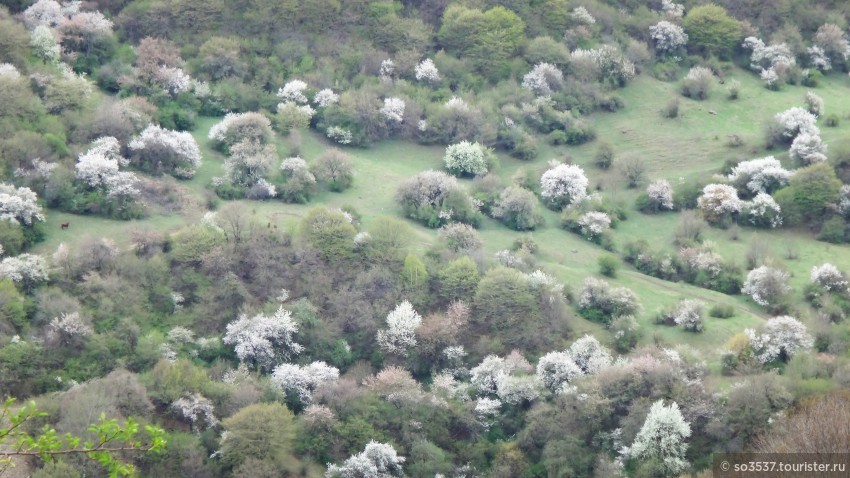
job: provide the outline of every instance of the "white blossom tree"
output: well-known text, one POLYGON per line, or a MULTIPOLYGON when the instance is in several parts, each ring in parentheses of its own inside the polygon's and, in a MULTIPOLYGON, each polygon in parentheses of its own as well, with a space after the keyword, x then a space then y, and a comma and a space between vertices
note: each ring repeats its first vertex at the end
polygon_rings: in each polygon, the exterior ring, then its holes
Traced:
POLYGON ((760 192, 750 201, 745 202, 742 209, 750 222, 756 226, 774 228, 779 227, 782 223, 781 208, 777 202, 768 193, 760 192))
POLYGON ((665 209, 670 210, 674 210, 673 189, 669 181, 662 179, 654 181, 647 186, 646 193, 653 207, 656 211, 665 209))
POLYGON ((285 392, 297 395, 301 402, 308 405, 312 399, 312 395, 320 385, 331 383, 337 380, 339 376, 339 370, 335 367, 329 365, 322 361, 317 361, 305 366, 288 363, 282 364, 276 367, 272 373, 271 378, 272 383, 285 392))
POLYGON ((649 27, 651 38, 655 44, 656 49, 663 53, 674 51, 686 45, 688 40, 688 36, 680 26, 665 20, 663 20, 649 27))
POLYGON ((713 223, 720 222, 739 212, 743 206, 743 202, 738 197, 737 191, 734 187, 723 184, 709 184, 703 188, 703 193, 698 199, 698 205, 707 221, 713 223))
POLYGON ((669 406, 664 406, 662 399, 652 405, 644 423, 637 435, 630 449, 630 456, 634 459, 642 461, 647 460, 658 460, 662 474, 669 476, 677 476, 690 466, 684 457, 688 447, 686 440, 691 434, 690 426, 683 416, 676 402, 672 402, 669 406))
POLYGON ((32 225, 36 221, 44 221, 45 219, 42 208, 37 202, 38 198, 36 193, 27 187, 16 187, 12 184, 0 183, 0 221, 6 221, 17 224, 22 224, 28 226, 32 225))
POLYGON ((267 143, 272 133, 270 120, 260 113, 256 112, 247 112, 243 113, 229 113, 219 122, 212 127, 209 132, 208 137, 218 143, 227 147, 244 140, 255 140, 263 144, 267 143))
POLYGON ((792 107, 785 111, 776 114, 774 118, 777 123, 782 129, 782 134, 788 141, 792 141, 798 134, 805 133, 819 135, 820 132, 816 125, 817 117, 813 114, 805 109, 798 107, 792 107))
POLYGON ((224 160, 225 179, 234 185, 250 187, 268 176, 278 158, 276 148, 270 144, 263 144, 255 140, 244 140, 233 145, 230 149, 230 155, 224 160))
POLYGON ((439 72, 433 61, 429 58, 426 58, 415 67, 415 77, 417 81, 423 81, 427 83, 434 84, 439 83, 441 79, 439 72))
POLYGON ((197 431, 217 426, 219 422, 214 413, 214 406, 211 400, 198 393, 188 393, 183 397, 172 402, 171 408, 181 417, 189 421, 193 430, 197 431))
POLYGON ((596 20, 588 10, 583 6, 579 6, 574 8, 570 14, 571 20, 579 25, 591 26, 595 24, 596 20))
POLYGON ((757 360, 763 364, 777 359, 787 361, 799 351, 811 348, 814 342, 812 337, 807 331, 806 327, 795 318, 788 316, 779 316, 770 319, 766 322, 759 333, 752 329, 746 329, 745 333, 749 339, 749 343, 757 360))
POLYGON ((828 292, 846 292, 848 287, 848 281, 845 275, 834 265, 830 263, 825 263, 821 265, 813 267, 810 276, 811 282, 828 292))
POLYGON ((809 62, 812 67, 825 72, 832 69, 832 63, 830 58, 822 47, 814 45, 805 49, 809 57, 809 62))
POLYGON ((371 441, 365 446, 364 451, 349 458, 341 465, 329 464, 324 478, 391 478, 404 476, 402 465, 405 461, 404 457, 398 455, 395 449, 389 444, 371 441))
POLYGON ((293 102, 299 104, 306 104, 309 102, 305 92, 309 86, 303 81, 295 79, 288 82, 278 90, 277 95, 285 101, 293 102))
POLYGON ((388 353, 394 353, 406 356, 410 349, 416 345, 416 339, 415 332, 422 322, 422 318, 413 308, 412 304, 405 300, 396 307, 393 311, 389 313, 386 319, 388 329, 378 330, 377 337, 377 341, 382 350, 388 353))
POLYGON ((756 194, 761 192, 770 193, 788 184, 792 173, 782 167, 781 163, 773 156, 765 157, 741 162, 734 166, 731 173, 727 178, 741 193, 747 193, 756 194))
POLYGON ((583 169, 575 165, 557 164, 552 167, 541 176, 541 195, 552 207, 561 208, 567 205, 579 202, 587 197, 587 192, 588 180, 583 169))
POLYGON ((696 332, 702 332, 704 327, 705 302, 695 299, 685 299, 678 303, 673 314, 673 319, 675 323, 687 331, 696 332))
POLYGON ((810 91, 806 93, 805 99, 806 109, 814 115, 819 117, 823 114, 824 110, 824 100, 818 95, 810 91))
POLYGON ((543 62, 537 64, 533 67, 532 71, 523 76, 522 87, 527 89, 539 96, 547 96, 551 95, 553 91, 559 89, 563 83, 563 74, 559 68, 552 64, 543 62))
POLYGON ((476 400, 474 411, 480 423, 488 430, 500 413, 502 402, 497 399, 486 397, 481 397, 476 400))
POLYGON ((763 265, 750 271, 747 276, 742 288, 742 293, 751 296, 756 303, 766 307, 773 307, 779 304, 792 289, 788 283, 789 274, 783 270, 763 265))
POLYGON ((302 352, 304 347, 295 342, 293 335, 298 332, 298 327, 289 311, 281 307, 273 314, 268 316, 261 314, 250 317, 243 313, 237 319, 226 326, 226 333, 222 340, 226 344, 233 345, 237 356, 242 362, 246 362, 265 369, 269 369, 282 359, 287 359, 302 352))
POLYGON ((314 103, 319 107, 326 107, 330 106, 339 102, 339 95, 333 92, 333 90, 326 88, 318 91, 314 97, 314 103))
POLYGON ((27 8, 22 14, 22 18, 27 27, 31 29, 41 25, 49 27, 56 27, 65 17, 62 10, 62 6, 54 0, 38 0, 27 8))
POLYGON ((6 278, 18 283, 23 284, 25 288, 29 288, 39 282, 48 281, 47 262, 42 256, 25 253, 14 257, 4 257, 0 263, 0 277, 6 278))
POLYGON ((567 351, 574 362, 584 374, 593 375, 610 366, 613 361, 610 351, 605 347, 592 335, 586 334, 574 342, 567 351))
POLYGON ((379 109, 379 113, 390 123, 398 124, 403 123, 405 107, 405 103, 402 99, 395 97, 384 98, 384 105, 379 109))
POLYGON ((201 153, 198 145, 191 133, 169 130, 150 123, 139 135, 130 141, 128 147, 138 155, 138 160, 143 169, 148 169, 156 172, 165 171, 177 177, 187 179, 193 177, 201 164, 201 153))
POLYGON ((571 381, 583 375, 581 368, 575 363, 572 357, 568 352, 549 352, 539 359, 536 369, 537 379, 550 391, 554 393, 561 393, 567 390, 571 381))
POLYGON ((803 165, 808 165, 820 162, 826 161, 827 144, 824 143, 819 135, 809 132, 802 132, 795 137, 791 145, 789 152, 792 159, 797 161, 803 165))
POLYGON ((83 340, 93 335, 94 331, 90 325, 80 316, 79 312, 73 312, 71 313, 64 313, 57 317, 53 318, 46 328, 45 337, 47 343, 53 346, 81 346, 83 340))
POLYGON ((488 170, 487 158, 485 148, 477 142, 473 143, 466 141, 447 146, 444 158, 444 162, 448 170, 457 175, 479 175, 486 174, 488 170))
POLYGON ((30 45, 35 53, 42 61, 50 63, 58 62, 60 59, 61 48, 54 32, 51 28, 46 25, 37 25, 30 33, 30 45))
POLYGON ((589 211, 581 216, 578 220, 578 225, 580 226, 582 235, 587 239, 592 240, 604 234, 610 229, 611 219, 607 213, 596 211, 589 211))

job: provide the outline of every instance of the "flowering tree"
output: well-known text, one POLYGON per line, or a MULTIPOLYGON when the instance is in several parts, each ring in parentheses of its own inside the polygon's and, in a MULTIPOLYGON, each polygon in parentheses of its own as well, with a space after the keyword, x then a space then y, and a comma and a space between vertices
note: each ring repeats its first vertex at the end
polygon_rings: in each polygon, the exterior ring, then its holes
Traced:
POLYGON ((82 341, 91 336, 94 332, 91 326, 83 320, 78 312, 64 313, 57 317, 53 318, 46 328, 45 338, 48 343, 53 346, 83 346, 82 341))
POLYGON ((415 77, 417 81, 423 81, 431 84, 435 84, 439 82, 441 78, 438 69, 430 58, 426 58, 415 67, 415 77))
POLYGON ((513 185, 505 189, 501 194, 491 210, 493 217, 497 218, 509 227, 515 230, 532 230, 543 223, 543 218, 538 209, 538 199, 532 192, 524 188, 513 185))
POLYGON ((487 173, 488 169, 487 160, 484 147, 477 142, 473 143, 466 141, 448 146, 444 156, 444 161, 447 169, 454 174, 459 175, 482 175, 487 173))
POLYGON ((669 181, 662 179, 651 182, 647 187, 646 192, 652 207, 656 212, 663 209, 674 210, 673 189, 669 181))
POLYGON ((587 70, 600 81, 607 81, 621 86, 625 84, 634 77, 636 72, 634 63, 630 60, 615 46, 606 44, 596 48, 587 50, 583 49, 576 49, 571 54, 571 63, 575 66, 579 66, 582 70, 587 70))
POLYGON ((405 107, 405 103, 402 99, 395 97, 388 98, 385 98, 383 106, 379 110, 380 114, 390 123, 398 124, 403 123, 405 107))
POLYGON ((201 154, 197 143, 191 133, 168 130, 157 125, 149 124, 141 133, 129 143, 129 148, 138 155, 138 160, 142 168, 158 172, 166 171, 175 176, 187 179, 193 177, 201 163, 201 154))
POLYGON ((389 58, 382 61, 379 70, 379 76, 384 77, 391 78, 395 73, 395 64, 392 59, 389 58))
POLYGON ((806 92, 805 100, 806 108, 809 112, 818 117, 822 115, 824 111, 824 101, 821 97, 814 93, 810 91, 806 92))
POLYGON ((500 400, 486 397, 481 397, 476 400, 474 411, 480 423, 487 429, 491 426, 494 419, 500 414, 500 410, 502 403, 500 400))
POLYGON ((454 177, 440 171, 424 171, 406 180, 398 189, 397 198, 401 204, 407 216, 425 223, 431 227, 437 227, 453 221, 468 223, 475 219, 476 210, 472 200, 454 177))
POLYGON ((672 402, 669 406, 664 407, 663 400, 659 400, 652 405, 644 423, 637 435, 629 451, 631 458, 639 460, 657 460, 661 472, 666 476, 677 476, 689 466, 685 458, 687 447, 686 439, 691 436, 691 427, 682 415, 676 402, 672 402))
POLYGON ((622 287, 618 288, 613 288, 604 280, 588 277, 585 281, 579 299, 579 305, 580 311, 586 318, 608 324, 615 318, 626 315, 633 315, 639 307, 636 296, 630 289, 622 287))
POLYGON ((227 148, 234 144, 244 140, 255 140, 263 144, 267 143, 272 134, 271 123, 268 118, 260 113, 254 112, 248 112, 244 113, 228 113, 220 122, 215 124, 210 130, 208 135, 209 139, 215 141, 219 147, 227 148))
POLYGON ((792 289, 788 283, 789 274, 782 270, 763 265, 749 272, 742 288, 742 293, 751 296, 756 303, 766 307, 773 307, 779 304, 792 289))
POLYGON ((53 63, 58 62, 60 58, 61 49, 54 32, 51 28, 46 25, 37 25, 30 33, 30 45, 33 49, 37 57, 46 62, 53 63))
POLYGON ((17 283, 21 283, 27 290, 38 282, 48 281, 47 263, 43 257, 36 255, 24 253, 14 257, 4 257, 0 263, 0 277, 9 279, 17 283))
POLYGON ((114 200, 119 207, 123 207, 136 198, 140 193, 137 187, 138 179, 133 172, 121 172, 118 167, 127 165, 129 161, 120 155, 120 145, 114 137, 103 137, 94 141, 92 146, 87 152, 80 155, 75 167, 76 178, 82 181, 88 189, 106 191, 107 197, 114 200))
POLYGON ((219 422, 214 413, 214 406, 212 401, 200 394, 192 393, 187 393, 185 396, 173 402, 171 408, 183 418, 187 420, 191 423, 192 429, 199 430, 215 427, 219 422))
POLYGON ((586 334, 574 342, 567 351, 574 362, 584 374, 593 375, 610 366, 613 360, 610 351, 605 347, 592 335, 586 334))
POLYGON ((420 384, 413 378, 410 372, 400 367, 394 366, 390 366, 381 370, 380 372, 364 381, 365 385, 379 396, 394 404, 407 404, 420 402, 424 397, 420 384))
POLYGON ((575 363, 569 353, 563 352, 550 352, 539 359, 536 370, 537 378, 547 389, 554 393, 561 393, 567 390, 571 381, 583 375, 582 371, 575 363))
POLYGON ((843 292, 847 291, 848 281, 844 274, 835 266, 830 263, 825 263, 821 265, 813 267, 810 276, 811 282, 828 292, 843 292))
POLYGON ((62 37, 62 42, 65 46, 88 54, 96 44, 108 38, 112 35, 113 22, 105 17, 100 11, 78 11, 64 18, 60 23, 58 29, 62 37))
POLYGON ((407 356, 408 350, 416 345, 415 331, 422 324, 422 318, 413 308, 412 304, 406 300, 401 303, 387 316, 386 320, 388 328, 377 332, 377 341, 382 350, 388 353, 394 353, 407 356))
POLYGON ((582 235, 589 240, 595 240, 604 234, 610 229, 611 219, 607 213, 595 211, 590 211, 581 216, 578 221, 578 225, 580 226, 582 235))
POLYGON ((333 90, 327 88, 323 89, 316 93, 313 100, 316 106, 324 108, 330 106, 339 102, 339 95, 333 92, 333 90))
POLYGON ((682 18, 684 13, 684 5, 675 3, 671 0, 662 0, 661 12, 663 12, 668 19, 673 20, 678 20, 682 18))
POLYGON ((299 157, 291 157, 283 160, 280 168, 283 175, 286 179, 286 182, 282 188, 281 193, 281 198, 286 201, 300 203, 306 202, 313 193, 313 189, 316 183, 316 178, 310 171, 305 161, 299 157))
POLYGON ((783 168, 778 160, 772 156, 747 161, 743 161, 734 166, 731 173, 727 178, 741 193, 750 193, 754 194, 762 192, 770 193, 788 184, 791 176, 791 172, 783 168))
POLYGON ((307 128, 316 112, 309 104, 300 104, 290 101, 287 101, 277 104, 277 125, 279 130, 284 133, 287 133, 293 129, 298 129, 307 128))
POLYGON ((825 55, 834 62, 846 62, 850 56, 850 42, 841 27, 831 23, 826 23, 819 27, 814 36, 813 41, 814 45, 823 50, 825 55))
POLYGON ((704 311, 705 303, 699 300, 693 299, 687 299, 679 302, 674 310, 673 317, 675 324, 681 326, 684 330, 694 332, 703 332, 704 311))
POLYGON ((688 36, 680 26, 665 20, 663 20, 654 25, 649 27, 651 38, 655 44, 656 49, 663 53, 672 52, 686 45, 688 40, 688 36))
POLYGON ((531 72, 523 76, 522 87, 527 89, 539 96, 548 96, 552 94, 553 90, 559 89, 563 83, 563 74, 557 66, 549 63, 542 62, 535 65, 531 72))
POLYGON ((324 478, 391 478, 404 476, 402 466, 405 461, 404 457, 398 456, 396 450, 388 444, 370 441, 365 447, 363 452, 350 457, 341 465, 329 464, 324 478))
POLYGON ((738 197, 736 189, 732 186, 721 184, 709 184, 703 188, 703 193, 698 199, 698 206, 702 211, 706 221, 713 223, 718 223, 736 214, 741 210, 743 203, 738 197))
POLYGON ((575 165, 558 164, 545 172, 541 177, 541 196, 548 202, 550 206, 559 209, 567 205, 581 201, 587 197, 587 189, 588 181, 583 169, 575 165))
POLYGON ((442 226, 438 231, 438 236, 452 252, 467 252, 479 249, 483 244, 479 233, 469 225, 460 223, 452 223, 442 226))
POLYGON ((56 27, 65 18, 60 4, 54 0, 38 0, 27 8, 22 15, 22 19, 29 29, 41 25, 49 27, 56 27))
POLYGON ((743 210, 751 223, 757 226, 774 228, 780 226, 782 223, 781 209, 778 203, 768 194, 763 192, 758 194, 752 200, 744 203, 743 210))
POLYGON ((17 224, 22 224, 28 226, 32 225, 36 221, 43 221, 46 220, 41 207, 37 201, 37 194, 27 187, 22 187, 16 188, 13 184, 0 183, 0 221, 6 221, 17 224))
POLYGON ((824 143, 819 135, 809 132, 802 132, 793 139, 790 149, 790 157, 805 166, 816 163, 826 161, 827 145, 824 143))
POLYGON ((572 21, 579 25, 583 25, 588 26, 596 24, 596 19, 592 15, 584 6, 578 6, 570 13, 570 17, 572 21))
POLYGON ((335 367, 329 365, 322 361, 317 361, 305 366, 301 366, 294 364, 287 363, 277 366, 272 373, 271 382, 277 386, 285 392, 297 395, 300 401, 305 404, 311 403, 313 392, 321 385, 331 383, 337 380, 339 376, 339 370, 335 367))
POLYGON ((153 74, 151 79, 160 86, 173 97, 181 93, 188 92, 192 90, 194 84, 190 75, 184 71, 181 67, 161 65, 153 74))
POLYGON ((263 144, 255 140, 243 140, 230 147, 230 155, 224 160, 225 179, 235 185, 249 187, 257 183, 262 179, 266 178, 271 171, 277 159, 277 150, 272 144, 263 144))
POLYGON ((682 91, 684 96, 699 100, 703 100, 708 97, 714 78, 714 73, 708 68, 701 66, 693 66, 683 80, 682 91))
POLYGON ((277 96, 281 98, 285 101, 293 102, 299 104, 304 104, 308 103, 308 99, 305 94, 308 85, 303 81, 297 79, 287 82, 284 86, 278 90, 277 96))
POLYGON ((788 316, 780 316, 769 319, 758 334, 754 329, 746 329, 745 333, 749 340, 749 344, 759 362, 766 363, 778 359, 786 362, 800 350, 808 349, 813 346, 813 338, 809 335, 805 326, 795 318, 788 316))
POLYGON ((17 68, 13 65, 9 63, 0 63, 0 78, 5 78, 13 80, 17 80, 21 77, 20 73, 17 68))
POLYGON ((226 333, 222 340, 226 344, 234 345, 237 356, 241 361, 250 363, 261 368, 269 369, 282 359, 286 359, 303 351, 303 346, 295 342, 293 336, 298 331, 298 327, 288 310, 280 307, 275 313, 269 316, 258 314, 252 317, 242 314, 237 319, 226 326, 226 333))
POLYGON ((792 141, 799 133, 808 133, 817 135, 821 134, 816 125, 817 117, 805 109, 798 107, 793 107, 775 115, 774 118, 777 123, 782 129, 782 134, 788 141, 792 141))

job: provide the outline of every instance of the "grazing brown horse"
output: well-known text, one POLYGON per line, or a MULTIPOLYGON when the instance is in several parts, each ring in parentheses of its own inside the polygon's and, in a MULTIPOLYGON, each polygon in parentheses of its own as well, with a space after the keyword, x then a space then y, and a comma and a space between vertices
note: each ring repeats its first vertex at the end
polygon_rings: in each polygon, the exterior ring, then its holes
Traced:
POLYGON ((69 228, 70 224, 70 222, 68 222, 60 224, 60 228, 62 229, 66 229, 69 228))

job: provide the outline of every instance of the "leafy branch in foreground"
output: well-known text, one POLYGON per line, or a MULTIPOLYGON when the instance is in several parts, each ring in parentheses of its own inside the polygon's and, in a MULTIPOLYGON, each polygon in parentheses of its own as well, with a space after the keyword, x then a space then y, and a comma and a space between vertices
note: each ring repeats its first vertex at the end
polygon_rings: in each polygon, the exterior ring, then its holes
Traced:
POLYGON ((98 422, 89 426, 88 429, 97 439, 86 441, 70 434, 59 436, 55 430, 45 425, 40 434, 32 435, 25 430, 25 425, 34 419, 48 415, 38 410, 34 401, 29 402, 16 411, 12 410, 15 399, 9 398, 5 401, 0 418, 0 477, 10 466, 14 466, 13 458, 31 456, 46 460, 64 455, 85 455, 101 464, 108 470, 110 478, 135 476, 135 467, 115 455, 125 452, 155 453, 162 451, 167 443, 164 429, 152 426, 145 426, 144 431, 148 438, 145 442, 140 440, 140 425, 131 418, 122 423, 115 419, 107 420, 102 413, 98 422))

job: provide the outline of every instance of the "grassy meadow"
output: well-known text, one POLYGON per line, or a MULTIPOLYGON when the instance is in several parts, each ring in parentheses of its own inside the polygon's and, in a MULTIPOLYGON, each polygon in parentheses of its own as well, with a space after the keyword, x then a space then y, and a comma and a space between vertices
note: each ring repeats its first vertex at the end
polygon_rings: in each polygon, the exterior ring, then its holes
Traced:
MULTIPOLYGON (((618 93, 627 105, 617 113, 597 113, 590 118, 597 133, 597 140, 578 147, 551 147, 540 137, 541 153, 534 161, 521 161, 501 154, 498 173, 506 184, 517 169, 525 168, 537 178, 549 160, 568 158, 585 169, 592 188, 628 205, 629 217, 612 233, 618 249, 629 240, 645 239, 655 248, 674 248, 670 239, 680 217, 677 212, 648 216, 633 210, 632 203, 641 189, 627 189, 616 160, 634 155, 647 163, 646 181, 665 177, 674 185, 715 174, 727 158, 751 159, 773 154, 787 164, 788 152, 764 150, 763 127, 773 115, 793 106, 802 106, 807 87, 785 85, 780 91, 768 91, 755 74, 737 69, 726 77, 726 85, 734 78, 741 83, 740 100, 728 100, 726 86, 715 84, 709 100, 696 102, 678 95, 679 82, 662 82, 644 74, 618 93), (615 151, 615 165, 606 172, 593 166, 593 157, 601 141, 609 143, 615 151), (674 120, 662 117, 660 111, 672 98, 680 99, 680 116, 674 120), (738 134, 745 144, 735 149, 727 145, 727 135, 738 134)), ((611 284, 631 288, 639 297, 643 308, 637 319, 644 329, 644 343, 657 342, 669 347, 683 346, 715 365, 725 342, 733 335, 764 320, 768 314, 747 297, 733 297, 685 284, 668 282, 641 274, 625 264, 611 284), (698 298, 710 304, 732 304, 737 314, 729 319, 708 318, 705 332, 699 335, 652 323, 656 311, 683 298, 698 298)), ((443 147, 419 145, 395 140, 382 142, 368 149, 345 149, 355 162, 355 185, 343 193, 322 192, 304 206, 271 201, 244 201, 251 214, 282 229, 295 231, 304 212, 320 204, 331 207, 352 206, 362 214, 365 230, 379 215, 402 217, 393 195, 401 181, 421 171, 442 168, 443 147)), ((743 265, 751 243, 763 242, 775 258, 792 273, 791 283, 799 297, 813 266, 829 261, 844 270, 850 270, 850 247, 816 242, 808 232, 788 230, 770 231, 742 227, 734 239, 728 230, 710 229, 707 234, 725 258, 743 265), (789 246, 798 252, 795 260, 784 259, 789 246)), ((50 253, 62 242, 73 243, 87 236, 108 236, 124 247, 130 247, 130 232, 137 228, 173 231, 198 219, 204 211, 185 210, 179 214, 154 214, 142 220, 124 222, 50 211, 47 222, 47 240, 36 247, 37 252, 50 253), (70 230, 60 230, 59 224, 71 221, 70 230)), ((598 274, 597 259, 605 250, 559 227, 559 213, 544 210, 545 225, 530 234, 538 244, 538 267, 557 276, 575 293, 586 276, 598 274)), ((222 174, 223 156, 212 149, 206 133, 220 118, 200 118, 193 132, 203 152, 203 164, 194 178, 177 185, 204 206, 211 195, 211 178, 222 174)), ((825 100, 827 113, 836 113, 843 119, 838 128, 821 127, 824 140, 831 145, 848 136, 850 97, 846 93, 850 80, 846 75, 831 75, 813 90, 825 100)), ((510 247, 519 234, 488 218, 479 228, 488 254, 510 247)), ((298 150, 308 163, 333 144, 314 131, 301 131, 298 150)), ((436 232, 409 221, 413 247, 425 252, 437 239, 436 232)), ((571 319, 573 332, 607 333, 599 326, 576 316, 571 319)), ((289 138, 277 137, 280 157, 288 157, 294 146, 289 138)))

